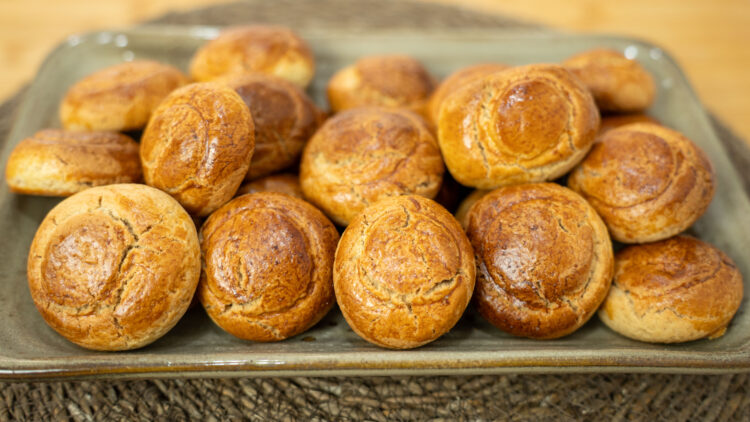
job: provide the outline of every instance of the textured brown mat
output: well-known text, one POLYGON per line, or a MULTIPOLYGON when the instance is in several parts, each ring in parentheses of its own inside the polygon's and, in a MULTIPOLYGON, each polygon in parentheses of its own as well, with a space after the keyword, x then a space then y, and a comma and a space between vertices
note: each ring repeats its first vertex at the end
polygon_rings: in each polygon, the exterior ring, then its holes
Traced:
MULTIPOLYGON (((0 383, 0 420, 204 420, 208 421, 239 420, 447 420, 646 420, 705 421, 750 420, 750 378, 746 375, 704 376, 638 375, 526 375, 439 377, 241 379, 223 380, 163 380, 27 383, 0 383)), ((185 13, 172 13, 158 19, 157 23, 218 25, 254 22, 273 22, 297 27, 338 26, 363 30, 373 27, 415 28, 486 27, 537 30, 543 29, 503 18, 442 6, 391 0, 370 0, 268 1, 256 0, 208 8, 185 13)), ((750 192, 750 151, 746 143, 717 122, 717 131, 750 192)), ((6 138, 21 93, 0 106, 0 141, 6 138)))

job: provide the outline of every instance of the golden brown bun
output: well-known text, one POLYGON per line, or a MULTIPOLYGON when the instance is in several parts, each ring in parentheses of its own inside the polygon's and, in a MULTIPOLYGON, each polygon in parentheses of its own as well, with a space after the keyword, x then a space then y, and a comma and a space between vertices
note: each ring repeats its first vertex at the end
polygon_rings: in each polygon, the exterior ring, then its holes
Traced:
POLYGON ((606 49, 594 49, 575 55, 564 61, 563 65, 580 78, 592 93, 599 108, 603 111, 626 112, 637 112, 646 109, 653 103, 656 89, 653 78, 637 61, 628 59, 618 51, 606 49))
POLYGON ((84 78, 70 87, 62 101, 60 108, 60 119, 64 128, 74 130, 102 130, 121 131, 142 129, 147 123, 153 111, 170 92, 189 82, 188 78, 177 69, 171 66, 148 60, 140 60, 118 64, 98 71, 84 78))
POLYGON ((254 148, 253 120, 247 106, 236 92, 230 88, 216 83, 197 83, 185 86, 171 93, 156 110, 141 139, 140 154, 146 183, 167 192, 177 199, 184 208, 193 215, 206 216, 231 199, 247 174, 254 148))
POLYGON ((430 97, 426 115, 434 125, 438 125, 440 107, 445 98, 463 86, 481 79, 486 76, 509 68, 508 65, 493 63, 483 63, 462 68, 448 76, 439 84, 430 97))
POLYGON ((258 178, 289 167, 297 163, 305 144, 322 122, 323 114, 300 88, 285 80, 257 73, 226 77, 216 80, 228 85, 237 92, 250 109, 255 129, 255 149, 246 180, 258 178))
POLYGON ((333 112, 364 106, 376 106, 392 108, 406 108, 419 113, 423 113, 429 96, 434 88, 434 80, 420 62, 411 57, 403 55, 366 56, 354 64, 342 69, 332 76, 328 85, 327 92, 330 106, 333 112))
POLYGON ((315 62, 308 44, 289 28, 269 25, 252 25, 229 28, 221 32, 218 37, 202 46, 194 55, 190 64, 190 74, 197 81, 208 81, 224 75, 258 72, 276 76, 289 81, 303 88, 309 84, 315 74, 315 62))
POLYGON ((126 350, 142 347, 158 339, 174 326, 187 309, 199 280, 201 264, 197 234, 191 218, 174 199, 159 190, 144 185, 118 184, 87 189, 64 200, 49 212, 37 230, 29 252, 27 270, 29 286, 34 303, 44 319, 54 330, 75 344, 94 350, 126 350))
POLYGON ((688 236, 678 236, 659 242, 628 247, 618 253, 615 260, 615 274, 611 290, 598 314, 601 320, 614 331, 633 339, 649 342, 670 343, 689 341, 706 337, 717 338, 724 334, 727 326, 741 304, 743 293, 742 276, 731 259, 718 249, 707 243, 688 236))
POLYGON ((455 217, 465 230, 468 224, 468 220, 467 220, 469 211, 474 204, 485 195, 492 191, 486 190, 477 189, 467 196, 460 204, 456 212, 455 213, 455 217))
POLYGON ((475 270, 472 248, 458 222, 443 208, 433 201, 416 195, 407 195, 385 199, 368 208, 356 217, 344 232, 336 252, 334 271, 334 288, 339 306, 350 327, 365 340, 383 347, 399 349, 414 348, 433 341, 451 329, 462 315, 470 300, 474 286, 475 270))
POLYGON ((623 126, 634 123, 648 123, 659 124, 659 121, 654 118, 644 114, 625 114, 623 115, 611 115, 602 117, 598 136, 601 136, 608 131, 623 126))
POLYGON ((389 196, 412 194, 433 198, 440 188, 444 168, 437 143, 422 119, 414 113, 404 110, 377 108, 357 108, 340 113, 326 121, 305 147, 301 164, 300 181, 305 197, 322 209, 334 222, 345 226, 357 214, 369 205, 389 196))
POLYGON ((243 184, 237 191, 236 196, 252 193, 265 192, 272 192, 283 193, 300 199, 304 199, 303 193, 299 181, 299 176, 291 173, 281 173, 260 178, 243 184))
POLYGON ((492 74, 459 89, 444 100, 440 110, 438 133, 441 150, 447 166, 454 178, 462 184, 482 189, 492 189, 503 185, 551 180, 563 175, 581 160, 593 144, 600 122, 599 113, 590 94, 576 78, 562 67, 555 65, 527 65, 513 68, 492 74))
POLYGON ((317 323, 332 307, 335 299, 332 282, 332 271, 334 255, 339 236, 334 226, 321 212, 305 201, 282 194, 266 192, 246 195, 236 198, 212 214, 204 224, 201 231, 201 249, 205 263, 199 288, 199 299, 214 322, 229 333, 242 339, 258 341, 277 341, 299 334, 317 323))
POLYGON ((556 184, 544 183, 511 186, 500 188, 485 195, 469 210, 467 233, 476 253, 477 271, 477 284, 474 295, 480 314, 497 327, 513 335, 539 339, 559 338, 575 331, 591 317, 604 299, 610 286, 613 270, 613 255, 611 243, 604 224, 591 206, 582 198, 570 190, 556 184))
POLYGON ((568 177, 569 187, 584 196, 603 218, 613 238, 623 243, 642 243, 665 239, 683 231, 691 225, 704 213, 711 201, 715 188, 715 177, 713 167, 703 151, 680 133, 656 124, 636 123, 611 130, 603 135, 586 158, 568 177))
POLYGON ((47 129, 38 132, 31 137, 23 140, 12 151, 6 167, 6 181, 13 192, 19 193, 50 196, 68 196, 93 186, 138 182, 141 178, 141 166, 138 154, 139 146, 134 140, 127 136, 113 132, 84 132, 47 129))

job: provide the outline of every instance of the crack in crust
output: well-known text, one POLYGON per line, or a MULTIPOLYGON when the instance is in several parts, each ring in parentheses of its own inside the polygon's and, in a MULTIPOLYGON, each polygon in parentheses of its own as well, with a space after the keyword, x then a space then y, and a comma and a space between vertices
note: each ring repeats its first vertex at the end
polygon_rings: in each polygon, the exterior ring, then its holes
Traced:
POLYGON ((412 348, 432 341, 450 329, 458 320, 469 301, 474 283, 474 268, 473 251, 460 226, 450 214, 432 201, 418 196, 408 195, 383 200, 359 214, 345 231, 337 249, 334 271, 334 284, 340 308, 352 329, 365 339, 381 346, 393 348, 412 348))

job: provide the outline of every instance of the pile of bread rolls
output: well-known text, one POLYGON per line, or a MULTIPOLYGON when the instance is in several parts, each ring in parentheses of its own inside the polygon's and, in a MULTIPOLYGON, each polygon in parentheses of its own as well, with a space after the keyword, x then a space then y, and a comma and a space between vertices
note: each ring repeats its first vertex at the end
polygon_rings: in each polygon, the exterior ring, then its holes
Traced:
POLYGON ((28 257, 28 283, 37 309, 52 328, 77 345, 98 350, 128 350, 156 341, 179 321, 196 295, 211 319, 229 334, 251 341, 280 341, 311 328, 337 303, 353 332, 381 347, 407 349, 427 344, 452 329, 471 302, 490 323, 511 335, 542 339, 560 338, 579 329, 596 311, 607 326, 628 337, 649 342, 680 342, 722 335, 741 302, 744 287, 736 265, 717 248, 682 233, 703 214, 715 193, 715 173, 705 153, 688 138, 642 114, 657 94, 653 79, 637 62, 611 50, 589 50, 558 64, 507 65, 489 62, 458 70, 439 84, 417 59, 401 55, 366 56, 333 75, 328 84, 329 115, 320 110, 304 91, 314 76, 315 64, 309 45, 291 30, 270 25, 229 28, 195 52, 187 75, 166 64, 143 60, 122 63, 91 74, 70 87, 60 106, 61 129, 45 129, 18 144, 6 165, 6 182, 15 193, 67 197, 47 214, 36 233, 28 257), (630 245, 614 255, 612 240, 630 245), (468 188, 476 189, 451 213, 468 188))

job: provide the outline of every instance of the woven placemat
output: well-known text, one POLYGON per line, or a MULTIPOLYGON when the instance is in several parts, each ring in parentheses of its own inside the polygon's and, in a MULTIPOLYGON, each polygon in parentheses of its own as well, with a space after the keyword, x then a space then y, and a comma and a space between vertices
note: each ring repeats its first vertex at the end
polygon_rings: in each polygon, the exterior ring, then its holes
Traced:
MULTIPOLYGON (((750 420, 750 380, 747 375, 698 376, 618 374, 614 375, 522 375, 435 377, 291 378, 115 381, 32 383, 0 383, 0 420, 201 420, 212 421, 235 420, 447 420, 568 420, 585 419, 608 420, 697 420, 701 421, 750 420)), ((271 22, 297 27, 344 26, 355 30, 376 27, 415 28, 487 27, 532 30, 544 30, 540 27, 503 18, 450 7, 409 1, 375 0, 264 1, 256 0, 206 8, 184 13, 170 13, 153 23, 222 25, 255 22, 271 22)), ((716 130, 738 169, 750 169, 750 152, 748 145, 716 121, 716 130)), ((0 138, 5 140, 22 92, 0 106, 0 138)), ((742 174, 745 187, 750 188, 750 174, 742 174)))

